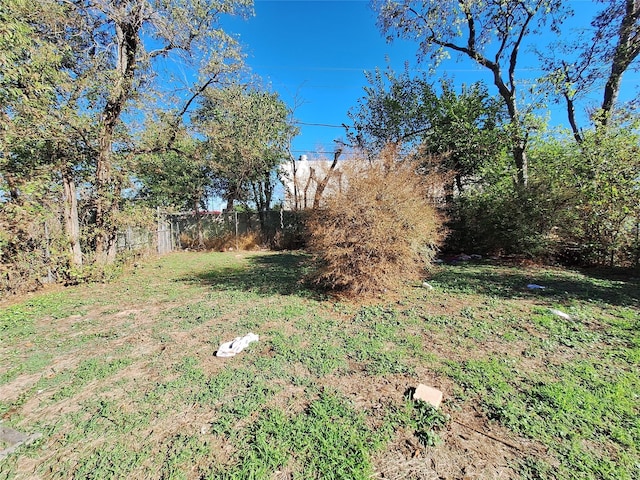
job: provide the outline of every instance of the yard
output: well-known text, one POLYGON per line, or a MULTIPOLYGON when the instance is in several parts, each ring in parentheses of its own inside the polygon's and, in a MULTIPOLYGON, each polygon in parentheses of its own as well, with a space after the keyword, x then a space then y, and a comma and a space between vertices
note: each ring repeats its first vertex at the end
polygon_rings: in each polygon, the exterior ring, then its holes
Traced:
POLYGON ((139 263, 113 283, 83 285, 33 294, 0 307, 0 417, 3 426, 42 437, 0 460, 0 478, 251 479, 382 479, 481 478, 640 479, 640 280, 588 272, 483 262, 438 267, 429 280, 432 290, 418 283, 393 296, 356 303, 324 297, 301 284, 307 258, 303 253, 207 253, 182 252, 139 263), (213 355, 221 343, 253 331, 261 338, 235 357, 220 358, 213 355), (422 383, 444 391, 444 402, 438 411, 411 400, 411 389, 422 383), (527 289, 532 282, 545 289, 527 289))

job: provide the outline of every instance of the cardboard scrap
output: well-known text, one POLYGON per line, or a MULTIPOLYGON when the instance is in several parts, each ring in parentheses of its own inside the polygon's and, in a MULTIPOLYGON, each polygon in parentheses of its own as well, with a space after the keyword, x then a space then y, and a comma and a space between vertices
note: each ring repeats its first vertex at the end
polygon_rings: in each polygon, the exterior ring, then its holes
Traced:
POLYGON ((439 390, 432 387, 427 386, 423 384, 419 384, 416 388, 415 392, 413 396, 414 400, 419 400, 424 401, 430 404, 437 409, 440 405, 443 398, 443 393, 439 390))

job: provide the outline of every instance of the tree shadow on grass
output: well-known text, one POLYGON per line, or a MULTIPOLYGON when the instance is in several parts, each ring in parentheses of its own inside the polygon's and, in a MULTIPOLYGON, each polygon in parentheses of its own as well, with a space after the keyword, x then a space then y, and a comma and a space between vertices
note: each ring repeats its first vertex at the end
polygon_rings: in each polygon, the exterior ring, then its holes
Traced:
POLYGON ((322 295, 309 287, 303 280, 309 270, 310 257, 304 253, 292 252, 290 253, 270 253, 253 255, 246 259, 246 263, 232 267, 227 266, 190 277, 188 281, 197 281, 219 290, 235 290, 251 292, 266 296, 277 294, 284 295, 294 295, 307 298, 320 298, 322 295))
POLYGON ((640 282, 637 278, 624 280, 597 276, 590 276, 586 273, 567 270, 533 269, 528 270, 523 268, 476 264, 447 266, 433 276, 432 281, 445 291, 453 293, 483 294, 506 299, 538 297, 560 302, 572 300, 599 302, 617 306, 640 307, 640 282), (528 285, 538 285, 545 288, 529 288, 528 285))

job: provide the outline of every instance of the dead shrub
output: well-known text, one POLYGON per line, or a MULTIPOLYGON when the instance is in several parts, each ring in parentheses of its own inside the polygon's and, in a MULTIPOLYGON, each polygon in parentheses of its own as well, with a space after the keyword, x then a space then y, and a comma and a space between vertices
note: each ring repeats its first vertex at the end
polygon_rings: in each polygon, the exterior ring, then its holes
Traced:
POLYGON ((308 223, 309 235, 309 247, 315 258, 317 267, 311 278, 314 283, 348 295, 374 294, 397 289, 401 284, 419 277, 431 263, 443 236, 442 220, 428 199, 428 194, 432 186, 427 177, 417 174, 414 163, 397 161, 392 153, 388 153, 378 161, 371 163, 361 160, 342 168, 346 186, 325 199, 323 208, 314 211, 308 223))
POLYGON ((274 236, 270 239, 270 248, 277 251, 288 250, 298 250, 306 247, 307 239, 306 223, 308 216, 308 211, 303 210, 297 211, 289 211, 282 217, 281 228, 276 231, 274 236))
POLYGON ((233 233, 227 233, 213 237, 203 239, 201 243, 196 239, 186 234, 181 234, 180 239, 180 243, 183 248, 198 250, 220 251, 237 250, 249 251, 261 248, 261 238, 259 233, 254 231, 250 231, 241 235, 237 236, 233 233))
POLYGON ((221 251, 236 250, 240 250, 247 251, 259 249, 261 244, 261 238, 259 233, 254 231, 250 231, 236 237, 236 234, 229 233, 220 237, 208 239, 206 242, 206 249, 221 251))

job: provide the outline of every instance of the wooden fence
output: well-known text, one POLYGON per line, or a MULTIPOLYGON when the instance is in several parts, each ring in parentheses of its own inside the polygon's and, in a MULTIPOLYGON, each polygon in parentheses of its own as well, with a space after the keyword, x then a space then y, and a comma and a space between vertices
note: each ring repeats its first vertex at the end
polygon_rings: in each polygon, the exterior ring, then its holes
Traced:
POLYGON ((199 214, 190 213, 170 214, 158 210, 155 231, 139 228, 130 228, 118 233, 118 251, 157 251, 160 255, 191 246, 202 242, 206 245, 219 238, 240 237, 251 232, 257 232, 263 241, 271 246, 287 248, 303 243, 304 239, 303 224, 303 213, 290 211, 266 211, 263 229, 258 213, 246 212, 212 213, 208 212, 199 214))

